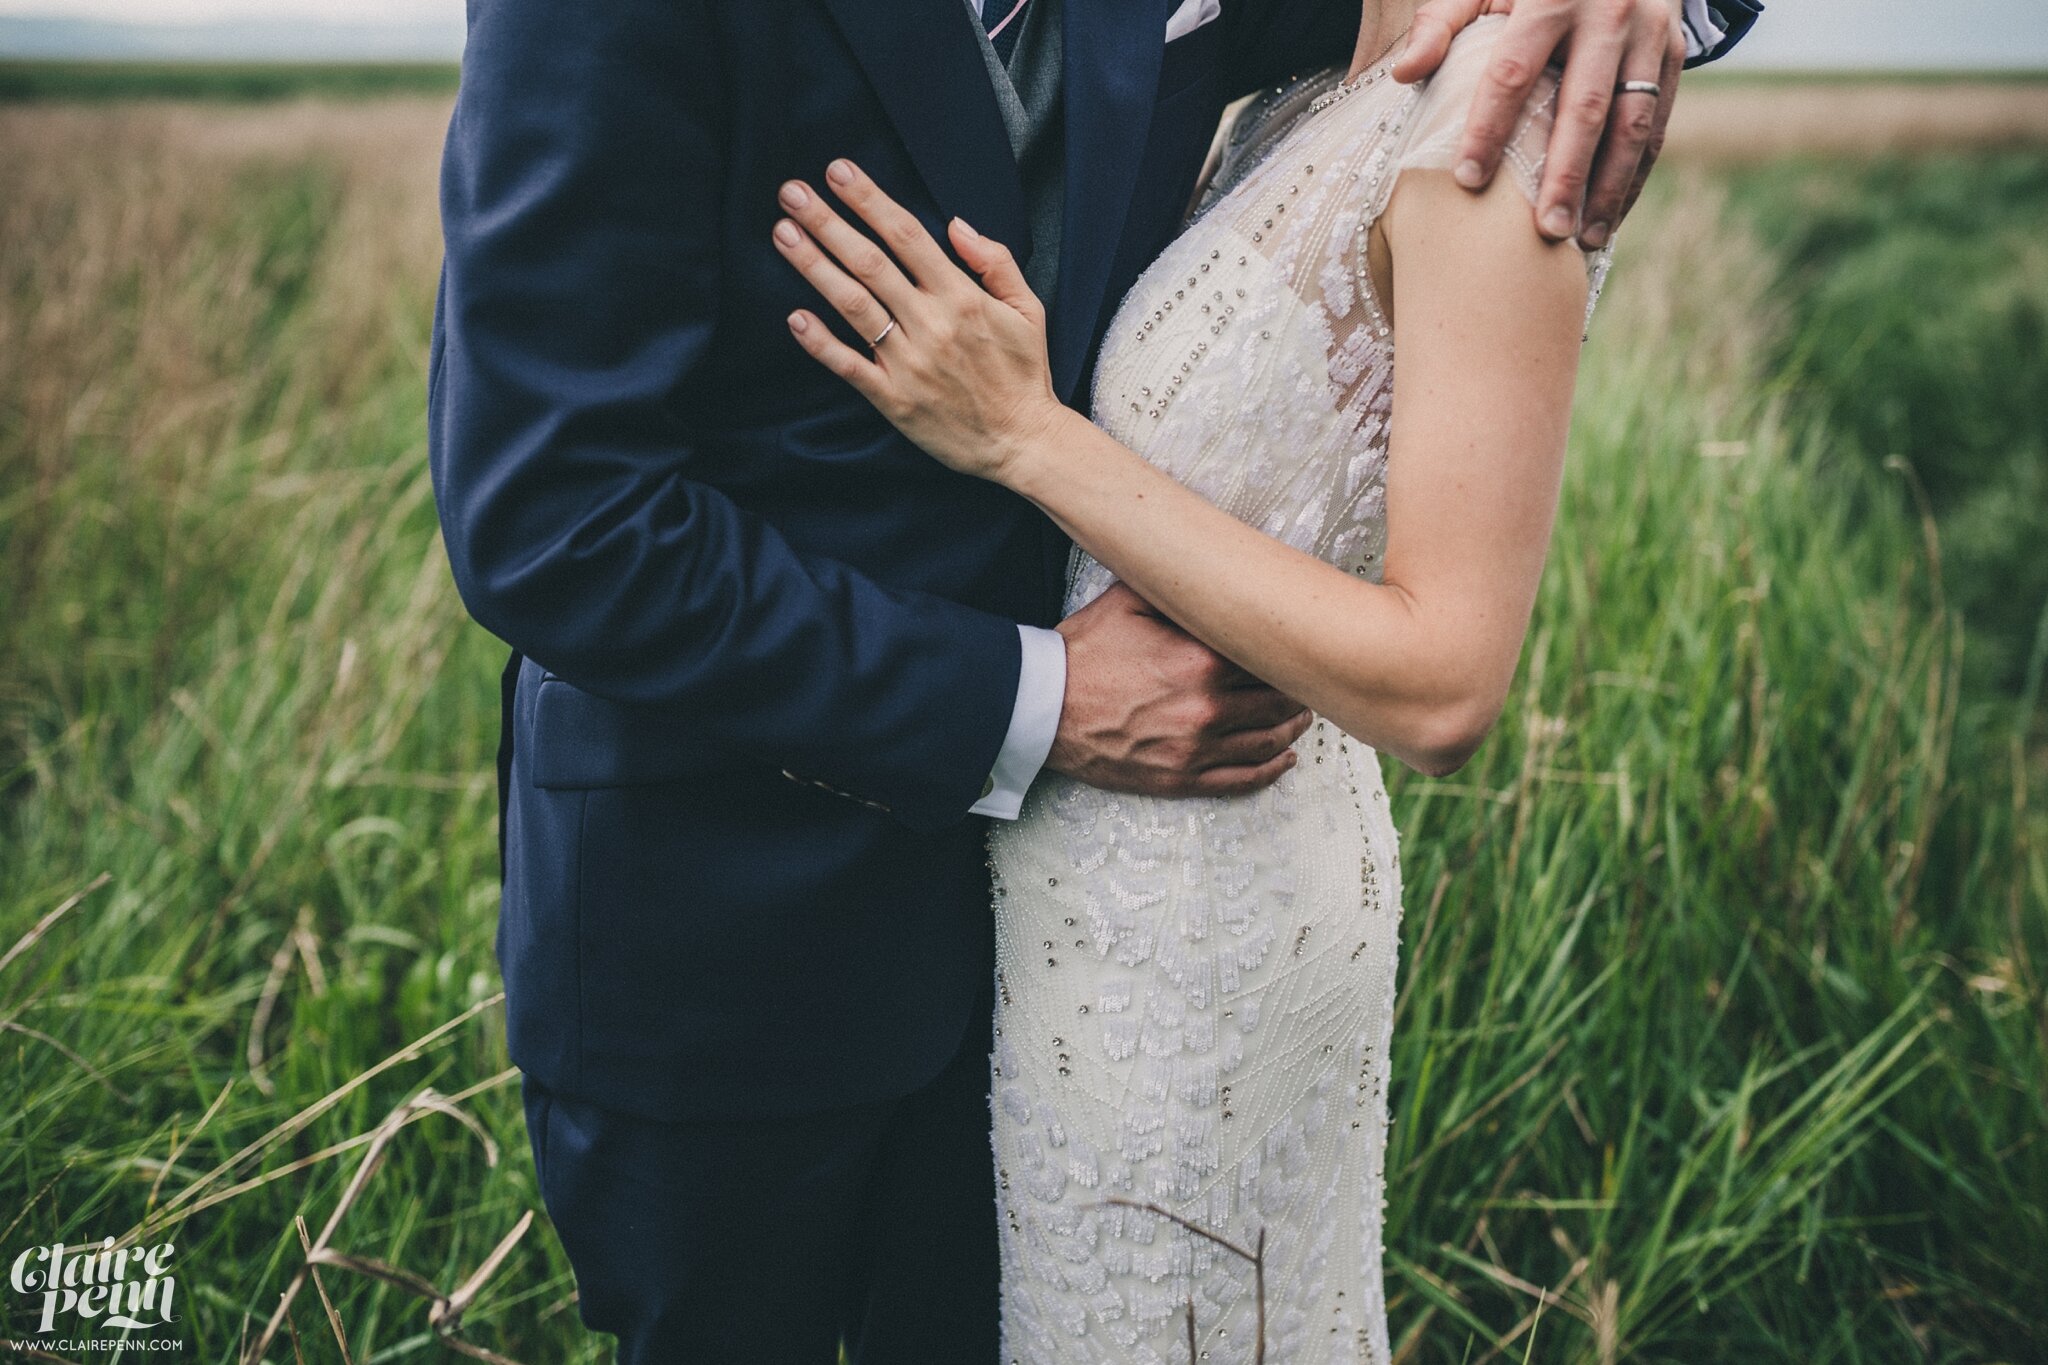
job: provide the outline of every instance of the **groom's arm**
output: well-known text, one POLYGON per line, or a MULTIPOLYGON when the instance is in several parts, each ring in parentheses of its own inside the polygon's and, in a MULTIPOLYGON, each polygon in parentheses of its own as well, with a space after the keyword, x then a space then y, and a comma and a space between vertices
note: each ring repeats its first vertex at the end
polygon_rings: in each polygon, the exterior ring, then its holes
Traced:
POLYGON ((699 478, 685 386, 711 343, 719 286, 718 226, 727 142, 716 44, 699 0, 624 0, 565 6, 546 0, 474 0, 463 77, 446 148, 441 191, 446 251, 430 399, 433 472, 448 552, 463 599, 479 623, 573 685, 606 699, 667 709, 712 740, 891 811, 909 826, 932 830, 960 820, 983 795, 1016 715, 1023 648, 1017 623, 927 594, 885 587, 838 561, 806 552, 699 478))

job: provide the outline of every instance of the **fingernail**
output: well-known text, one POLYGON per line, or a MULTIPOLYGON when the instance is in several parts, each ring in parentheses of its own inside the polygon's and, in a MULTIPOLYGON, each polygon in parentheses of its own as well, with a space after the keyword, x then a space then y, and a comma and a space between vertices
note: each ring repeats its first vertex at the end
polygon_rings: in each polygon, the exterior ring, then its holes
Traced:
POLYGON ((849 184, 855 179, 855 170, 851 162, 842 158, 833 161, 828 167, 827 176, 834 184, 845 185, 849 184))
POLYGON ((792 330, 799 333, 805 332, 808 328, 808 319, 800 312, 794 312, 788 316, 788 323, 792 330))
POLYGON ((1469 158, 1459 162, 1454 171, 1454 178, 1460 186, 1470 189, 1480 188, 1484 177, 1483 169, 1478 161, 1469 158))
POLYGON ((980 235, 973 227, 962 218, 955 216, 952 221, 969 239, 978 239, 980 235))
POLYGON ((794 247, 800 243, 800 235, 793 223, 786 219, 778 222, 774 229, 773 234, 776 239, 784 245, 794 247))
POLYGON ((780 201, 788 208, 799 209, 808 202, 808 195, 802 185, 794 181, 789 181, 782 186, 779 196, 780 201))
POLYGON ((1570 235, 1573 226, 1571 212, 1561 206, 1554 206, 1543 213, 1543 226, 1550 235, 1560 238, 1570 235))
POLYGON ((1596 249, 1605 244, 1609 234, 1609 226, 1602 222, 1596 222, 1586 226, 1580 238, 1585 246, 1596 249))

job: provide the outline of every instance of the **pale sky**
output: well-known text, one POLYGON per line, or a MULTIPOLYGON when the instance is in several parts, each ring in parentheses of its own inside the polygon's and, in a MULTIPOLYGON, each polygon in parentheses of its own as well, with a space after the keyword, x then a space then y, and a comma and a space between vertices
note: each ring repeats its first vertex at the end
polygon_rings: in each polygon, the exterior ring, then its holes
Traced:
MULTIPOLYGON (((1814 66, 1945 67, 1978 65, 2048 68, 2048 0, 1767 0, 1769 9, 1731 63, 1746 66, 1814 66)), ((303 19, 324 23, 385 24, 454 23, 462 0, 0 0, 0 14, 168 23, 303 19)))

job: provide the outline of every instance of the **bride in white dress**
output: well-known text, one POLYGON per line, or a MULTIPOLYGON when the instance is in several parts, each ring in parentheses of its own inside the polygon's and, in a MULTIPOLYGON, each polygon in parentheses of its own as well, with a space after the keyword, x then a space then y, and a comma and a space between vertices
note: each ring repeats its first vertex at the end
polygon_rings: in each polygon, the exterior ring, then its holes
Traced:
MULTIPOLYGON (((1453 187, 1448 171, 1500 17, 1461 33, 1436 76, 1416 87, 1388 80, 1390 57, 1269 92, 1242 117, 1202 210, 1124 299, 1100 353, 1092 427, 1056 403, 1045 371, 1042 312, 1000 246, 955 223, 952 242, 981 285, 931 251, 906 261, 933 309, 869 359, 794 318, 798 339, 935 457, 1031 496, 1073 536, 1068 614, 1120 579, 1207 645, 1317 712, 1290 771, 1249 797, 1179 799, 1112 794, 1048 771, 1031 787, 1019 818, 992 829, 998 983, 992 1114, 1003 1256, 1003 1360, 1028 1365, 1386 1361, 1390 1354, 1381 1273, 1387 1092, 1403 879, 1379 752, 1437 774, 1460 766, 1497 717, 1520 653, 1554 513, 1579 343, 1608 255, 1542 241, 1530 220, 1557 87, 1542 80, 1509 144, 1505 174, 1477 196, 1453 187)), ((899 211, 863 176, 840 196, 878 228, 899 211)), ((1397 3, 1367 8, 1361 56, 1405 17, 1397 3)))

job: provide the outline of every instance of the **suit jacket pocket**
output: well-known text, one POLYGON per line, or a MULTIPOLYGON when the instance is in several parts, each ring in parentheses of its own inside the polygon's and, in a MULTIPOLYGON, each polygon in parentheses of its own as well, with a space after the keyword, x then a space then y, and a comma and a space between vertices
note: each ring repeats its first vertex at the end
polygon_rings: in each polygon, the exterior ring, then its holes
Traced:
POLYGON ((659 784, 761 766, 760 762, 723 748, 692 728, 683 715, 664 709, 618 703, 587 693, 554 676, 542 674, 538 679, 524 736, 526 765, 534 786, 550 789, 591 789, 659 784))

